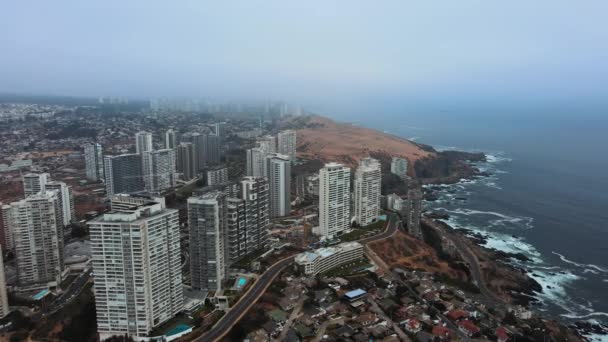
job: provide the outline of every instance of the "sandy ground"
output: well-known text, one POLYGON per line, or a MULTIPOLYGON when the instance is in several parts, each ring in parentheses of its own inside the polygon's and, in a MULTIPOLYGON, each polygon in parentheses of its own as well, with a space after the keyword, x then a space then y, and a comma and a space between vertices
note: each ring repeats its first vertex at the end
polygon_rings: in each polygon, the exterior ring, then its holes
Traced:
POLYGON ((440 260, 435 252, 431 247, 416 239, 398 230, 391 238, 370 243, 368 246, 391 267, 399 267, 412 270, 423 270, 427 272, 437 273, 442 273, 456 279, 467 279, 463 272, 452 269, 446 262, 440 260))
POLYGON ((378 131, 345 123, 338 123, 323 117, 315 116, 307 123, 316 127, 297 129, 298 151, 298 156, 309 159, 318 159, 326 162, 331 161, 337 161, 353 167, 362 158, 369 156, 369 152, 374 152, 407 158, 412 165, 416 160, 433 155, 433 153, 425 151, 415 144, 407 140, 378 131))

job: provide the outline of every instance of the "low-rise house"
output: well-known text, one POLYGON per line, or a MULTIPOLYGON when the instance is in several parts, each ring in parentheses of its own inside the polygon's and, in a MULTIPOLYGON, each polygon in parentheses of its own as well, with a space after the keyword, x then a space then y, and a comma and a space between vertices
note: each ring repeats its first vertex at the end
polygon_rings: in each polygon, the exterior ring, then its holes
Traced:
POLYGON ((498 327, 495 332, 496 337, 498 342, 504 342, 508 341, 509 337, 507 330, 505 327, 498 327))
POLYGON ((447 317, 452 320, 455 321, 457 321, 469 317, 469 313, 463 310, 453 310, 449 312, 448 311, 447 317))
POLYGON ((459 330, 466 334, 467 336, 471 337, 476 335, 480 333, 480 328, 476 326, 473 322, 467 319, 458 322, 458 324, 459 330))
POLYGON ((450 337, 451 333, 450 329, 444 326, 438 325, 433 327, 432 331, 432 335, 442 340, 448 340, 450 337))
POLYGON ((377 317, 375 313, 369 312, 365 312, 354 318, 354 320, 363 326, 368 326, 376 322, 377 321, 377 317))
POLYGON ((406 321, 405 325, 405 329, 409 332, 415 334, 420 331, 422 330, 422 325, 418 320, 414 319, 410 319, 406 321))

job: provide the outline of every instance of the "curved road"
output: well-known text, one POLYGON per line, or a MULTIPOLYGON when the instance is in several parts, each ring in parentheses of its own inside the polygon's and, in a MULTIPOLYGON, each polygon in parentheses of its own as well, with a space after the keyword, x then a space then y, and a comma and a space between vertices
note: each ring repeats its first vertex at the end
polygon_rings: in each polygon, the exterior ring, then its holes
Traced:
MULTIPOLYGON (((279 273, 287 266, 295 260, 293 256, 284 259, 270 266, 257 280, 252 286, 241 298, 234 307, 231 308, 210 330, 201 336, 193 340, 199 342, 218 341, 226 335, 230 330, 259 298, 279 273)), ((396 218, 394 214, 389 214, 388 228, 383 232, 374 236, 359 240, 360 243, 365 244, 377 240, 385 239, 395 233, 399 226, 399 222, 396 218)))

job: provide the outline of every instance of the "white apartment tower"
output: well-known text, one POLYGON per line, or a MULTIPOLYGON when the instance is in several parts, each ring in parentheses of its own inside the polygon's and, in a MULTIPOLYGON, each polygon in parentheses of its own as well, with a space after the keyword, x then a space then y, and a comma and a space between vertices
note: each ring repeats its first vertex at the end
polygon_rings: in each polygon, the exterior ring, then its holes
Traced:
POLYGON ((381 179, 381 165, 376 159, 370 158, 365 158, 361 160, 355 173, 354 186, 354 213, 356 221, 359 225, 364 226, 371 224, 377 218, 380 213, 381 179))
POLYGON ((407 159, 397 157, 393 157, 391 163, 391 173, 396 175, 403 179, 407 179, 408 163, 407 159))
POLYGON ((228 168, 227 168, 223 166, 218 166, 220 167, 215 167, 208 170, 207 170, 206 174, 207 180, 207 185, 210 186, 221 184, 222 184, 228 181, 228 168))
POLYGON ((36 194, 40 192, 45 191, 46 184, 50 179, 50 175, 47 173, 29 173, 24 175, 22 179, 23 184, 24 194, 27 198, 27 196, 36 194))
POLYGON ((227 260, 227 215, 226 197, 221 191, 212 191, 196 197, 190 197, 187 202, 189 237, 191 286, 195 290, 216 291, 222 289, 222 283, 226 276, 227 260))
POLYGON ((335 163, 328 163, 319 171, 319 215, 320 233, 323 239, 330 239, 349 229, 350 225, 350 169, 341 164, 335 163))
POLYGON ((136 136, 136 153, 141 155, 145 152, 154 150, 153 149, 153 145, 152 134, 148 132, 137 132, 135 138, 136 136))
POLYGON ((252 148, 247 150, 246 154, 247 153, 246 157, 247 165, 246 175, 254 177, 266 177, 265 168, 265 160, 267 152, 261 148, 252 148))
POLYGON ((175 149, 177 146, 177 133, 172 129, 170 129, 165 132, 164 143, 165 150, 166 149, 175 149))
POLYGON ((88 180, 95 181, 104 181, 103 149, 101 145, 97 143, 89 143, 84 145, 84 153, 86 169, 86 176, 88 180))
POLYGON ((149 192, 157 192, 165 190, 175 186, 177 178, 176 169, 176 161, 175 150, 171 149, 165 149, 161 150, 149 151, 143 153, 142 166, 145 190, 149 192))
POLYGON ((75 218, 74 199, 71 187, 67 186, 67 184, 63 182, 55 181, 50 181, 46 183, 45 188, 48 191, 56 191, 60 207, 61 217, 61 222, 63 226, 69 225, 75 218))
POLYGON ((180 175, 182 180, 186 181, 190 180, 197 176, 198 168, 196 162, 196 153, 194 145, 191 143, 182 143, 177 146, 176 169, 180 175))
POLYGON ((296 159, 296 148, 297 144, 296 137, 296 131, 292 130, 286 130, 278 133, 278 152, 285 155, 289 156, 291 161, 294 162, 296 159))
POLYGON ((8 214, 8 225, 13 238, 17 269, 17 277, 19 286, 23 288, 34 289, 58 286, 61 282, 64 265, 63 245, 64 239, 61 218, 61 211, 56 191, 45 191, 29 196, 24 199, 10 204, 10 208, 6 208, 2 211, 8 214))
POLYGON ((88 222, 90 231, 98 332, 102 340, 114 335, 128 335, 136 339, 148 337, 151 330, 167 321, 183 309, 183 291, 182 284, 180 239, 178 210, 165 208, 163 200, 122 195, 112 197, 110 211, 88 222))
POLYGON ((269 135, 258 138, 257 140, 259 148, 260 148, 266 153, 276 153, 277 151, 277 144, 276 137, 269 135))
POLYGON ((290 215, 291 210, 291 201, 290 197, 291 191, 291 166, 290 157, 286 155, 276 154, 269 154, 266 159, 266 175, 268 179, 269 187, 270 211, 270 217, 272 218, 290 215))

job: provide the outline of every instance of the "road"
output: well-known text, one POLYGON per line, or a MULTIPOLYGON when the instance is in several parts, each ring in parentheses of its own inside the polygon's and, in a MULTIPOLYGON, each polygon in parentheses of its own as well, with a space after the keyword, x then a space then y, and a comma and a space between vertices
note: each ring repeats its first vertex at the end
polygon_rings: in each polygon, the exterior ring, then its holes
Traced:
MULTIPOLYGON (((269 267, 257 280, 252 286, 228 312, 207 332, 193 341, 201 342, 218 341, 226 335, 230 330, 246 313, 261 296, 276 277, 286 266, 293 262, 294 258, 293 256, 276 263, 269 267)), ((375 236, 357 240, 364 245, 370 242, 387 238, 396 232, 399 226, 400 222, 394 214, 389 214, 389 220, 387 229, 383 232, 375 236)))
POLYGON ((373 298, 368 296, 367 300, 371 305, 373 311, 385 321, 389 323, 392 327, 399 337, 401 341, 411 342, 412 341, 408 336, 399 326, 399 325, 386 315, 383 310, 379 307, 377 303, 373 298))
POLYGON ((91 278, 92 274, 92 270, 90 269, 80 274, 70 285, 69 288, 50 304, 47 309, 49 311, 42 313, 45 315, 49 315, 55 313, 61 309, 79 295, 82 290, 91 278))

